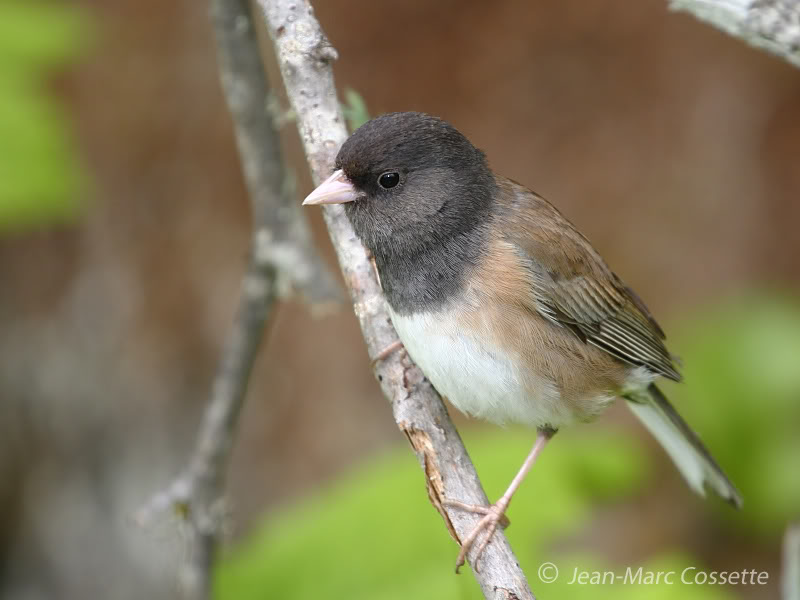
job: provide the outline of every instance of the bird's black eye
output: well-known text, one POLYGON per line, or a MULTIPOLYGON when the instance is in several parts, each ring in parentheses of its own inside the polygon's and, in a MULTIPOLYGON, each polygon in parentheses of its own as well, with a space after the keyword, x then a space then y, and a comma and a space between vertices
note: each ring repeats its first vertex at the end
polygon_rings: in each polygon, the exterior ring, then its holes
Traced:
POLYGON ((378 181, 379 185, 385 189, 393 188, 399 183, 400 179, 399 173, 395 172, 387 172, 380 175, 378 181))

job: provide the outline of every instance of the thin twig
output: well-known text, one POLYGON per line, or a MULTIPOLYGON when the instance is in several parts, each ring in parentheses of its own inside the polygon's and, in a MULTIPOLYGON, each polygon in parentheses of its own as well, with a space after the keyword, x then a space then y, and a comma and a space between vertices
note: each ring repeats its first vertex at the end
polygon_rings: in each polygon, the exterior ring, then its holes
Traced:
POLYGON ((196 446, 187 469, 164 490, 156 495, 138 512, 137 522, 148 523, 158 514, 171 510, 184 519, 187 525, 187 556, 180 568, 178 578, 182 594, 187 598, 201 600, 209 598, 211 573, 222 528, 223 507, 222 501, 227 463, 234 440, 237 421, 244 401, 250 374, 263 334, 264 328, 276 298, 275 271, 268 253, 259 249, 259 236, 256 236, 249 265, 243 280, 238 311, 223 348, 220 364, 214 380, 210 399, 203 418, 196 446))
POLYGON ((688 12, 698 19, 714 26, 731 35, 739 38, 749 44, 779 56, 795 66, 800 68, 800 4, 795 0, 669 0, 669 6, 671 10, 688 12))
POLYGON ((781 596, 782 600, 800 600, 800 523, 795 523, 788 526, 784 537, 783 548, 782 580, 781 582, 782 592, 781 596))
POLYGON ((234 126, 238 148, 252 207, 254 228, 263 234, 262 251, 268 252, 278 277, 279 290, 283 295, 290 287, 302 292, 313 308, 329 303, 339 303, 344 300, 340 285, 314 248, 310 230, 297 200, 294 183, 286 168, 275 124, 281 118, 270 105, 275 105, 261 58, 249 0, 211 0, 212 16, 217 43, 220 78, 234 126))
POLYGON ((252 367, 275 301, 291 289, 300 289, 311 302, 334 303, 341 299, 341 290, 334 277, 314 250, 309 229, 300 211, 286 172, 273 116, 268 110, 269 89, 260 56, 248 0, 212 0, 212 13, 217 41, 222 86, 234 123, 237 142, 250 197, 254 228, 249 263, 242 282, 238 309, 225 343, 194 452, 185 471, 141 509, 137 517, 140 523, 148 523, 158 513, 171 510, 183 518, 187 524, 188 552, 179 572, 181 590, 186 598, 204 600, 211 597, 211 573, 222 529, 222 500, 227 466, 252 367))
MULTIPOLYGON (((475 515, 441 506, 443 498, 454 498, 467 503, 488 505, 488 501, 475 470, 439 396, 404 352, 396 352, 374 363, 375 374, 392 406, 395 420, 410 441, 424 470, 429 498, 443 518, 451 534, 458 540, 464 539, 478 521, 475 515)), ((265 13, 267 29, 273 42, 278 63, 290 102, 294 110, 299 131, 314 181, 318 183, 330 174, 337 150, 346 137, 346 130, 335 90, 331 65, 338 55, 323 33, 310 4, 304 0, 257 0, 265 13)), ((387 314, 380 289, 365 251, 339 206, 327 206, 324 215, 367 346, 369 355, 372 360, 398 339, 387 314)), ((534 598, 523 573, 503 533, 499 531, 482 555, 476 576, 486 598, 516 598, 520 600, 534 598)))

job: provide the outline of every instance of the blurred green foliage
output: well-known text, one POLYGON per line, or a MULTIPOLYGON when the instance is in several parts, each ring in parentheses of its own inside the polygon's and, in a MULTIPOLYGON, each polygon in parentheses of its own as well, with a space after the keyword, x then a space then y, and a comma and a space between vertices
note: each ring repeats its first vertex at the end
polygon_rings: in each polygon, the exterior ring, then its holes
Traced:
POLYGON ((680 348, 685 365, 686 384, 668 388, 684 416, 699 432, 744 497, 743 514, 727 511, 719 513, 742 532, 764 540, 771 540, 782 534, 788 521, 800 518, 800 301, 796 298, 775 295, 740 298, 709 309, 686 321, 675 337, 674 347, 680 348))
POLYGON ((48 77, 57 69, 74 60, 87 46, 90 30, 88 17, 75 6, 65 3, 34 0, 0 0, 0 232, 65 221, 75 215, 88 186, 87 178, 76 155, 67 119, 48 88, 48 77))
MULTIPOLYGON (((357 598, 372 599, 482 597, 473 576, 454 576, 453 570, 457 547, 426 498, 424 478, 413 454, 403 447, 395 452, 361 468, 321 494, 270 518, 247 545, 238 550, 221 568, 217 582, 218 598, 261 598, 268 589, 270 596, 280 598, 357 598)), ((546 546, 563 533, 579 530, 589 517, 593 505, 632 491, 645 468, 644 458, 629 439, 597 431, 585 436, 572 435, 540 462, 516 497, 509 515, 514 523, 508 534, 524 566, 533 567, 544 559, 546 546), (602 471, 604 478, 590 475, 602 471)), ((532 437, 529 431, 514 430, 479 436, 469 431, 465 439, 490 497, 499 495, 528 451, 532 437)))
MULTIPOLYGON (((404 448, 367 464, 316 495, 275 513, 221 563, 216 580, 216 595, 220 600, 277 597, 288 600, 323 597, 380 600, 407 598, 482 598, 473 577, 452 575, 457 548, 427 500, 422 474, 412 454, 404 448)), ((797 518, 800 505, 798 467, 800 456, 800 305, 791 299, 755 298, 712 309, 688 321, 671 345, 682 350, 689 385, 670 388, 680 409, 701 433, 745 496, 745 507, 740 513, 711 498, 705 506, 739 531, 777 546, 786 522, 797 518)), ((573 569, 624 572, 624 568, 606 563, 602 556, 556 550, 558 541, 580 534, 601 507, 647 491, 651 456, 635 437, 605 425, 579 426, 559 434, 558 442, 548 448, 516 496, 509 512, 513 525, 506 531, 534 590, 544 598, 601 598, 611 591, 607 586, 569 585, 573 569), (536 576, 540 563, 551 560, 561 571, 556 583, 544 583, 536 576)), ((533 437, 529 430, 467 430, 464 437, 490 498, 498 497, 512 478, 533 437)), ((738 597, 735 588, 715 585, 689 585, 676 581, 671 585, 613 585, 614 598, 681 599, 709 600, 738 597)), ((703 569, 697 558, 680 551, 644 557, 633 569, 679 571, 691 566, 703 569)))

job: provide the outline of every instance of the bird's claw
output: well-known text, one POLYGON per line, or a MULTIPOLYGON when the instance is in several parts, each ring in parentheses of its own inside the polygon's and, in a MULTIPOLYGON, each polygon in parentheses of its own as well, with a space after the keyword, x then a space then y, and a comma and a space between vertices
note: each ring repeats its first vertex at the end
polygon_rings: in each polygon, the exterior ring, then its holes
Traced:
POLYGON ((378 353, 372 361, 373 366, 389 357, 393 353, 398 350, 403 348, 403 343, 399 340, 395 340, 378 353))
POLYGON ((448 506, 475 513, 484 515, 469 534, 461 543, 461 548, 456 561, 456 573, 458 573, 461 566, 465 564, 468 553, 475 543, 482 530, 487 529, 486 533, 473 558, 472 564, 475 571, 479 572, 478 562, 484 550, 490 541, 498 526, 505 529, 510 523, 509 519, 504 515, 508 504, 499 502, 488 506, 466 504, 459 501, 446 499, 441 503, 448 506))

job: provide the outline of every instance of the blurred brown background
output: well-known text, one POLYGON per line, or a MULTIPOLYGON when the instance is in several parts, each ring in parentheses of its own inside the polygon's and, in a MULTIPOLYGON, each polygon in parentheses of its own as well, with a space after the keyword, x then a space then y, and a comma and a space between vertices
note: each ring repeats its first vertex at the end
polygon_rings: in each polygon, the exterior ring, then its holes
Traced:
MULTIPOLYGON (((11 599, 172 597, 174 565, 183 548, 172 529, 139 530, 129 516, 184 463, 206 398, 222 338, 232 318, 249 235, 248 207, 230 122, 218 84, 214 42, 205 3, 193 1, 82 1, 96 21, 97 42, 77 67, 54 76, 53 89, 70 110, 82 155, 95 184, 90 208, 76 226, 0 238, 0 435, 0 594, 11 599)), ((358 90, 372 113, 420 109, 451 121, 487 153, 494 168, 551 198, 641 295, 666 327, 682 311, 755 286, 797 287, 800 257, 800 74, 789 66, 682 15, 669 13, 663 0, 492 2, 316 1, 316 12, 341 57, 335 66, 338 86, 358 90)), ((229 479, 235 533, 245 531, 259 514, 335 477, 350 464, 388 444, 403 444, 373 379, 351 310, 314 321, 299 302, 282 305, 255 372, 229 479)), ((292 124, 283 130, 299 183, 298 202, 311 186, 292 124)), ((308 211, 325 254, 333 258, 317 211, 308 211)))

